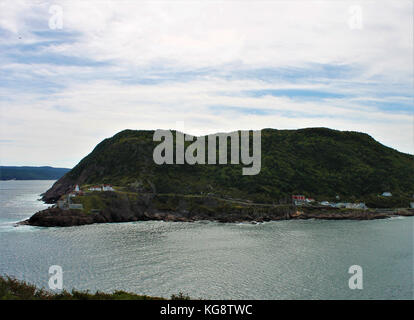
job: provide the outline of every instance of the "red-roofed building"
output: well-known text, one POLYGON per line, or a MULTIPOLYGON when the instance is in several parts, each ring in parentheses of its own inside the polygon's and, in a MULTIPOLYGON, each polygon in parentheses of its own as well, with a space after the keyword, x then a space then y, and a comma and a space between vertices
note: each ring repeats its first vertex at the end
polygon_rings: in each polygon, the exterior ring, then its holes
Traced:
POLYGON ((292 202, 296 205, 301 205, 301 204, 305 203, 306 199, 304 195, 292 195, 292 202))

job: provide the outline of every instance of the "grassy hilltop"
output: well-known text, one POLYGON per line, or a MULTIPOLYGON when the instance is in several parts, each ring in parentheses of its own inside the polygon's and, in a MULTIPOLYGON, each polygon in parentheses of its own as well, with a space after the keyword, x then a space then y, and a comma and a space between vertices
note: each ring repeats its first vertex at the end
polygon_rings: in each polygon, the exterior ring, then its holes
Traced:
MULTIPOLYGON (((153 141, 153 131, 143 131, 125 130, 99 143, 91 153, 61 179, 45 194, 44 199, 50 202, 55 200, 68 191, 75 183, 81 185, 107 183, 125 188, 134 192, 152 192, 164 194, 211 194, 235 198, 241 198, 263 203, 283 203, 289 201, 291 194, 301 194, 321 200, 333 200, 337 194, 344 200, 352 201, 363 200, 369 205, 389 207, 396 206, 407 207, 414 192, 414 163, 412 155, 402 153, 381 144, 367 134, 356 132, 331 130, 326 128, 310 128, 295 130, 284 130, 266 129, 262 130, 262 162, 260 174, 253 176, 242 176, 243 164, 237 165, 156 165, 153 160, 153 149, 160 143, 153 141), (394 196, 390 198, 378 197, 383 191, 391 191, 394 196)), ((228 159, 230 159, 230 142, 228 148, 228 159)))

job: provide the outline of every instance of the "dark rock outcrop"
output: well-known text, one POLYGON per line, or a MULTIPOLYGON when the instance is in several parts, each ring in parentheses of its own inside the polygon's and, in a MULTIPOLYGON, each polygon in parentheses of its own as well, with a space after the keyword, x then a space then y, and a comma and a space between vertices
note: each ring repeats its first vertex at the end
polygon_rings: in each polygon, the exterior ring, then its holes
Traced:
POLYGON ((79 210, 64 210, 57 208, 50 208, 45 210, 39 211, 26 221, 28 225, 49 227, 58 226, 63 227, 68 226, 72 226, 90 224, 98 222, 106 222, 104 217, 100 216, 96 214, 85 214, 79 210))
POLYGON ((72 226, 96 223, 121 222, 155 220, 188 222, 202 220, 206 220, 222 222, 258 222, 293 219, 329 219, 341 220, 346 219, 359 220, 382 219, 397 215, 414 216, 414 209, 382 211, 376 210, 341 209, 329 207, 313 207, 309 206, 297 207, 290 205, 263 205, 247 203, 231 202, 227 200, 205 197, 163 196, 144 194, 132 198, 114 193, 101 194, 107 206, 99 211, 94 211, 90 213, 86 213, 80 210, 64 210, 54 207, 38 212, 24 223, 36 226, 72 226))

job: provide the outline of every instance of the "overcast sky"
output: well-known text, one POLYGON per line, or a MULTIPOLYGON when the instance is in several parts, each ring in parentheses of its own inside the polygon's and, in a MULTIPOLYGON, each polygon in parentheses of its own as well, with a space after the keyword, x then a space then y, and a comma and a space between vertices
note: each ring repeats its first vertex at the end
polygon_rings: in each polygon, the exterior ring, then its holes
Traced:
POLYGON ((171 1, 167 2, 117 1, 34 1, 0 0, 0 160, 2 165, 45 165, 73 167, 102 140, 124 129, 174 129, 178 123, 184 122, 185 132, 197 135, 241 129, 325 127, 366 132, 385 145, 412 154, 414 150, 413 63, 413 1, 253 1, 171 1))

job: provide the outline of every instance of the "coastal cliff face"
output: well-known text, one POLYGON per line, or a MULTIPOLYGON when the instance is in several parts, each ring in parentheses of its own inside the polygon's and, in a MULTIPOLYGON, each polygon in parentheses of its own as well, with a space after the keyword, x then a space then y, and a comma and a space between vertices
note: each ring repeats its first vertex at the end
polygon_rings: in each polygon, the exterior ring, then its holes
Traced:
POLYGON ((97 223, 122 222, 156 220, 189 222, 201 220, 206 220, 222 222, 260 222, 277 220, 300 219, 349 219, 358 220, 381 219, 396 215, 413 216, 414 210, 409 209, 384 212, 373 210, 343 209, 324 207, 296 207, 292 205, 262 205, 235 203, 209 197, 158 196, 149 194, 141 195, 121 195, 114 192, 102 194, 104 206, 97 210, 87 212, 80 210, 63 210, 55 207, 40 211, 35 214, 24 223, 31 225, 51 227, 56 226, 72 226, 97 223))
POLYGON ((42 200, 47 203, 51 204, 56 202, 61 196, 70 192, 73 188, 73 186, 76 182, 76 180, 73 180, 66 175, 60 179, 53 184, 52 188, 48 189, 42 196, 42 200))
POLYGON ((137 196, 125 195, 121 195, 114 192, 109 192, 100 194, 101 199, 104 204, 100 209, 95 209, 90 212, 85 212, 85 210, 65 210, 55 207, 50 208, 38 212, 24 223, 36 226, 68 226, 97 223, 121 222, 154 220, 190 222, 200 220, 211 220, 223 222, 264 221, 289 219, 296 210, 294 206, 289 205, 279 206, 260 206, 244 205, 229 203, 223 200, 219 200, 207 197, 197 197, 165 196, 146 194, 137 196))

